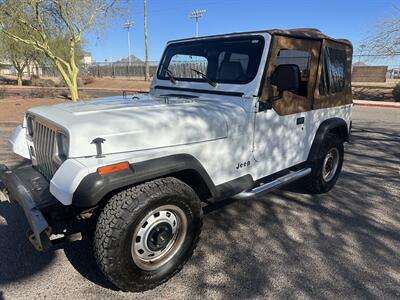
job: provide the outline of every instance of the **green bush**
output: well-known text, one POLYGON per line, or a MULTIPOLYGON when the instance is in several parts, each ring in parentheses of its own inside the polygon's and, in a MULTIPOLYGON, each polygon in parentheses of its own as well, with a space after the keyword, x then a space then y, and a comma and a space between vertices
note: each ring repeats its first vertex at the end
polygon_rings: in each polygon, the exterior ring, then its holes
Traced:
POLYGON ((393 92, 393 97, 395 101, 396 102, 400 102, 400 83, 398 83, 394 88, 392 94, 393 92))

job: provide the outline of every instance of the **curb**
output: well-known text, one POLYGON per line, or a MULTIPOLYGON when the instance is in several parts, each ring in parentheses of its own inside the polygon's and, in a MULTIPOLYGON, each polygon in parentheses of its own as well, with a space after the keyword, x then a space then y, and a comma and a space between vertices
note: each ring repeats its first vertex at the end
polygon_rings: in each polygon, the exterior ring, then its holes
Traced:
POLYGON ((395 108, 400 109, 400 104, 398 104, 393 102, 383 103, 379 103, 381 102, 374 103, 371 101, 366 101, 354 100, 353 103, 356 106, 374 107, 381 108, 395 108))

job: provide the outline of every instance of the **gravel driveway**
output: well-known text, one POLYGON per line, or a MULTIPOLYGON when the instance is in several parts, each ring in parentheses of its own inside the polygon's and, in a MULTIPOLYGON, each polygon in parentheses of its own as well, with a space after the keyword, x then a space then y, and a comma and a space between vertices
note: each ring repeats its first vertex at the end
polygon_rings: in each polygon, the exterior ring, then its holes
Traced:
MULTIPOLYGON (((250 200, 235 201, 230 200, 205 208, 205 219, 202 237, 194 256, 179 274, 162 286, 146 293, 130 294, 116 290, 100 273, 91 254, 89 243, 84 241, 72 244, 63 250, 49 253, 36 253, 25 237, 27 224, 20 207, 0 203, 0 299, 33 298, 104 299, 108 298, 123 299, 253 298, 333 298, 400 298, 400 110, 356 107, 354 115, 353 143, 347 146, 344 169, 336 187, 329 194, 313 196, 298 193, 298 187, 294 186, 269 195, 258 201, 250 200)), ((5 150, 5 136, 11 131, 11 126, 1 126, 0 131, 0 162, 14 160, 5 150)))

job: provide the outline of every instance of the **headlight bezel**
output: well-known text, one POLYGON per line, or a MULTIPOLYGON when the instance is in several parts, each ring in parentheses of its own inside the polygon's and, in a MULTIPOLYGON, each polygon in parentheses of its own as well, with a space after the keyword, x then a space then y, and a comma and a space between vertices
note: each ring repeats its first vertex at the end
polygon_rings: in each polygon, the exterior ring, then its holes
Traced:
POLYGON ((25 117, 26 123, 27 133, 30 138, 33 138, 34 131, 33 130, 33 117, 30 115, 26 115, 26 119, 25 117))
POLYGON ((56 133, 54 157, 56 161, 59 165, 68 159, 69 153, 69 136, 65 132, 58 130, 56 133))

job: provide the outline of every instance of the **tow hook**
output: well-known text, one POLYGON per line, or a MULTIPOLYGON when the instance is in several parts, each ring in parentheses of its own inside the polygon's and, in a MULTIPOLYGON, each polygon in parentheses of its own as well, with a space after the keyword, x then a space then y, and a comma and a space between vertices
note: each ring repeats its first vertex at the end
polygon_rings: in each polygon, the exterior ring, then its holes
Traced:
MULTIPOLYGON (((26 234, 28 239, 37 251, 41 252, 44 250, 40 243, 36 240, 35 235, 32 230, 28 230, 26 234)), ((43 232, 48 236, 46 237, 50 238, 52 231, 51 227, 49 227, 43 232)))

